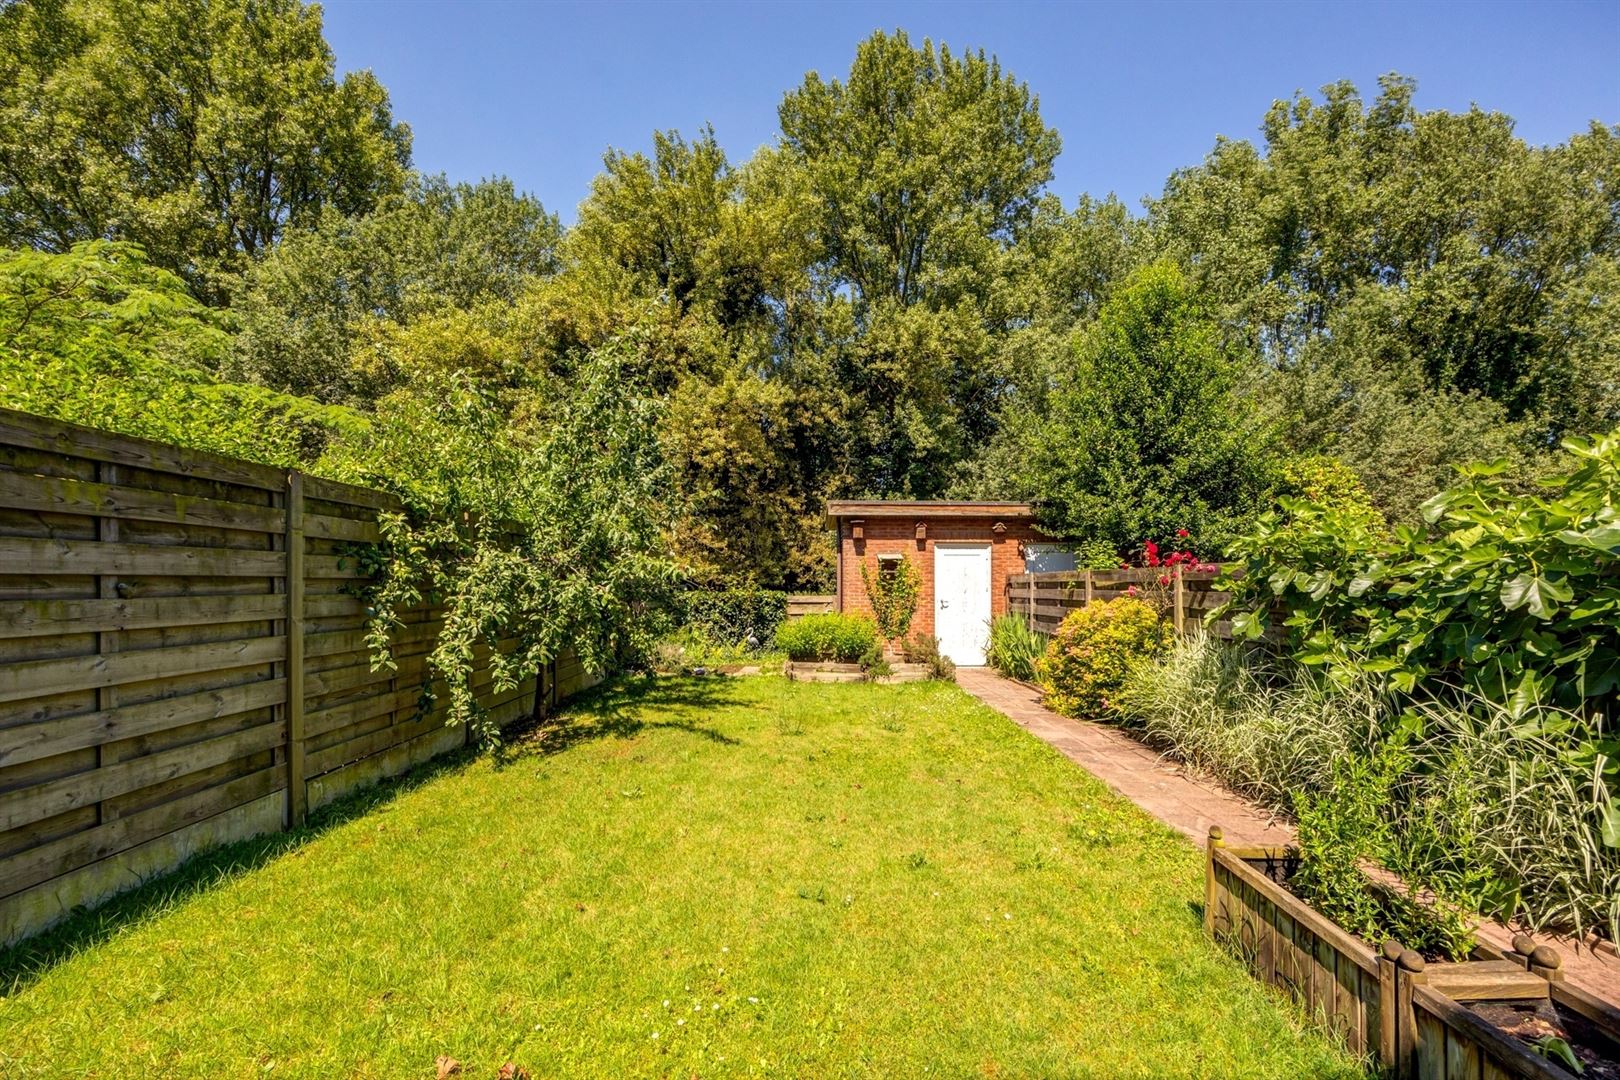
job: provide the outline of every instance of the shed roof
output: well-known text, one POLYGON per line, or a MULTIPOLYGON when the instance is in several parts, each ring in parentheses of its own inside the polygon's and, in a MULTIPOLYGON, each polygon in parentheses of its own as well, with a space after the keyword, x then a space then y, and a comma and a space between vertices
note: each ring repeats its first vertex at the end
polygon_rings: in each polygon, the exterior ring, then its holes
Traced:
POLYGON ((999 501, 903 500, 829 500, 827 504, 827 518, 833 522, 847 518, 904 517, 973 517, 1032 518, 1034 514, 1030 503, 999 501))

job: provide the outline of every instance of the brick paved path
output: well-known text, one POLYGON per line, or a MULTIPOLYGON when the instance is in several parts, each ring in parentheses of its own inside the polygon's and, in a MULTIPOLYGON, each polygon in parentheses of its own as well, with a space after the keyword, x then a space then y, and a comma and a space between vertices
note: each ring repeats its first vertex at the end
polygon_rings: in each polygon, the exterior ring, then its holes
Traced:
MULTIPOLYGON (((1282 846, 1294 840, 1292 827, 1234 793, 1186 771, 1113 726, 1065 718, 1042 706, 1038 690, 1002 677, 989 668, 962 668, 957 671, 958 686, 1052 746, 1142 809, 1202 846, 1212 824, 1222 825, 1227 843, 1233 846, 1282 846)), ((1611 1002, 1620 1002, 1620 958, 1576 946, 1572 941, 1537 935, 1536 941, 1559 950, 1568 981, 1611 1002)), ((1512 932, 1498 923, 1488 922, 1478 926, 1479 938, 1504 951, 1511 947, 1512 932)))

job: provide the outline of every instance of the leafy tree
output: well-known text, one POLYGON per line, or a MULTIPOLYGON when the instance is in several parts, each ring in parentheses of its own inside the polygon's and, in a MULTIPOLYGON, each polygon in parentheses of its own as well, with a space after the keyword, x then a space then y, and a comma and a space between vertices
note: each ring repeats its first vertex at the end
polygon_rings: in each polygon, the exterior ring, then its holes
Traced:
POLYGON ((340 445, 320 463, 323 470, 342 479, 394 489, 407 503, 407 515, 384 515, 385 575, 373 596, 372 646, 379 662, 389 663, 388 638, 400 611, 434 595, 446 608, 444 623, 428 662, 434 678, 445 681, 452 721, 474 724, 486 738, 494 736, 477 704, 472 678, 487 663, 499 689, 512 689, 569 648, 594 672, 635 657, 646 647, 650 612, 669 602, 678 577, 664 541, 669 509, 667 474, 657 443, 657 404, 636 386, 634 344, 627 340, 581 357, 565 389, 536 386, 496 389, 462 372, 427 372, 381 399, 366 439, 340 445))
POLYGON ((1511 118, 1473 108, 1465 113, 1417 112, 1410 80, 1388 75, 1370 107, 1347 82, 1328 86, 1319 102, 1305 97, 1275 104, 1263 121, 1264 152, 1246 142, 1220 141, 1202 165, 1176 173, 1150 211, 1155 244, 1185 263, 1234 336, 1262 354, 1274 374, 1265 387, 1294 449, 1330 452, 1364 472, 1369 487, 1392 515, 1405 518, 1456 462, 1513 449, 1528 470, 1562 432, 1602 430, 1620 418, 1611 287, 1620 277, 1620 129, 1594 126, 1558 147, 1531 147, 1514 135, 1511 118))
POLYGON ((387 196, 372 213, 354 218, 325 212, 311 228, 291 229, 276 247, 251 266, 232 305, 241 326, 229 370, 237 377, 325 400, 362 403, 382 395, 397 381, 398 373, 383 370, 364 352, 368 340, 394 333, 415 318, 479 310, 484 333, 512 321, 498 312, 514 303, 536 279, 556 271, 560 224, 532 197, 518 193, 506 178, 453 186, 441 177, 417 180, 408 196, 387 196))
POLYGON ((1221 340, 1220 329, 1185 276, 1172 264, 1158 263, 1135 272, 1120 285, 1079 340, 1072 365, 1058 373, 1047 416, 1025 422, 1024 489, 1035 496, 1042 527, 1061 537, 1106 541, 1122 552, 1186 528, 1214 552, 1261 508, 1272 483, 1269 436, 1239 394, 1240 364, 1221 340))
POLYGON ((962 295, 981 295, 997 251, 1014 241, 1028 221, 1060 147, 1058 136, 1040 120, 1037 98, 984 53, 957 55, 928 41, 916 49, 902 30, 891 36, 878 31, 859 45, 848 81, 826 81, 813 71, 779 108, 783 147, 805 170, 809 191, 819 207, 816 234, 829 276, 849 284, 863 305, 890 298, 903 306, 924 301, 949 304, 962 295))
POLYGON ((81 240, 104 238, 139 241, 155 264, 182 275, 199 295, 216 302, 230 294, 232 275, 273 246, 288 226, 309 223, 325 208, 348 216, 369 211, 381 196, 401 190, 409 160, 409 129, 393 121, 386 92, 368 71, 336 78, 333 57, 322 36, 320 8, 292 0, 182 0, 161 4, 122 0, 39 0, 0 6, 0 244, 64 252, 81 240))
POLYGON ((352 412, 256 387, 218 382, 212 373, 229 343, 218 314, 193 300, 179 276, 150 265, 135 244, 85 240, 64 254, 0 249, 0 399, 9 407, 91 426, 280 466, 298 467, 314 459, 333 439, 359 436, 366 424, 352 412))

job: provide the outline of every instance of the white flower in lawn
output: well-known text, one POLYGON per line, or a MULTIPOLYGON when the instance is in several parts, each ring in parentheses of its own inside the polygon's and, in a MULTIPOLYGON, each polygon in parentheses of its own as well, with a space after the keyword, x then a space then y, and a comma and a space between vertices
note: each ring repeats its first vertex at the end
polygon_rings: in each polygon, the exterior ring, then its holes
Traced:
POLYGON ((751 1003, 756 1004, 760 1001, 758 998, 753 996, 749 996, 747 1000, 751 1003))
POLYGON ((1010 920, 1012 917, 1010 913, 1004 913, 1004 920, 1010 920))
POLYGON ((655 1031, 650 1035, 653 1040, 657 1040, 659 1037, 659 1032, 655 1031))
POLYGON ((683 1018, 677 1020, 677 1026, 684 1026, 687 1021, 683 1018))

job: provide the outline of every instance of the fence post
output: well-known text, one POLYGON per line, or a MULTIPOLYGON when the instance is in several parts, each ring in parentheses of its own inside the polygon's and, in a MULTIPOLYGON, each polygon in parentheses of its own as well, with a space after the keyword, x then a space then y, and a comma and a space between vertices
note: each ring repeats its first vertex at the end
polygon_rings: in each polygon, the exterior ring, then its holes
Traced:
POLYGON ((1216 849, 1224 846, 1224 831, 1221 826, 1215 825, 1208 830, 1206 849, 1206 875, 1203 919, 1206 935, 1214 936, 1216 925, 1217 882, 1216 877, 1216 849))
POLYGON ((286 823, 288 828, 295 828, 302 824, 307 814, 307 791, 304 773, 305 762, 304 741, 305 697, 304 633, 305 557, 303 477, 299 471, 290 471, 287 478, 286 527, 287 664, 286 668, 288 789, 286 823))
POLYGON ((1173 590, 1173 623, 1176 636, 1185 636, 1185 613, 1184 609, 1185 597, 1183 581, 1183 568, 1179 563, 1174 569, 1173 590))
POLYGON ((1093 598, 1093 571, 1089 568, 1084 571, 1084 602, 1089 605, 1093 598))
POLYGON ((1028 628, 1033 632, 1036 600, 1036 588, 1034 572, 1025 569, 1029 579, 1028 588, 1028 600, 1027 623, 1028 628))

